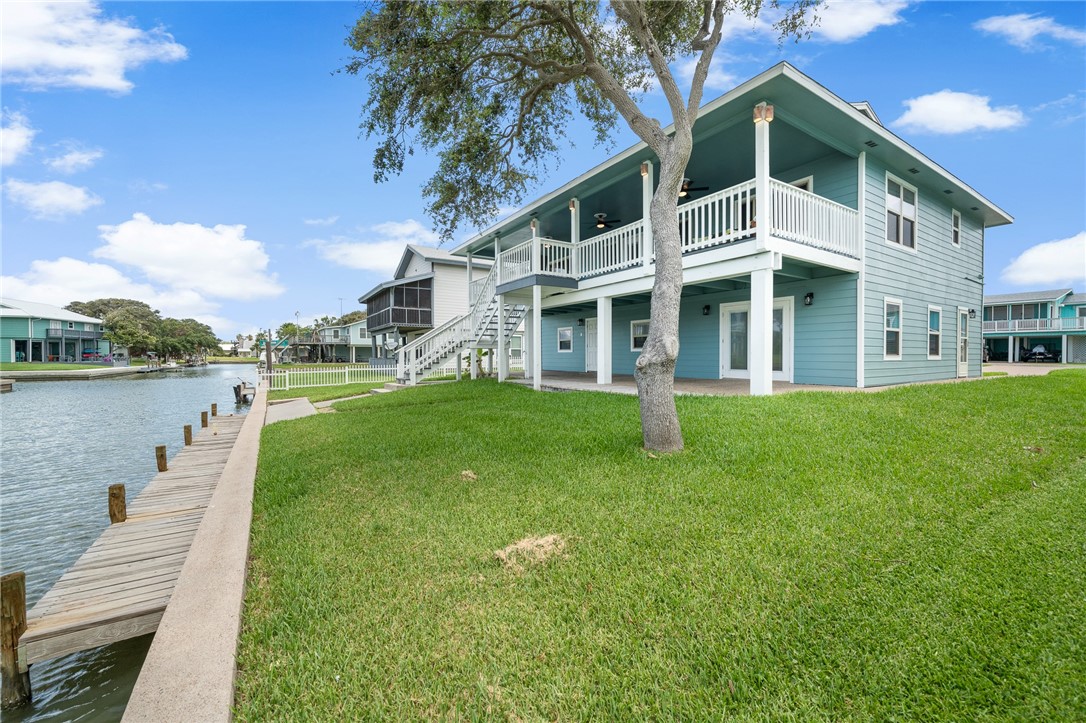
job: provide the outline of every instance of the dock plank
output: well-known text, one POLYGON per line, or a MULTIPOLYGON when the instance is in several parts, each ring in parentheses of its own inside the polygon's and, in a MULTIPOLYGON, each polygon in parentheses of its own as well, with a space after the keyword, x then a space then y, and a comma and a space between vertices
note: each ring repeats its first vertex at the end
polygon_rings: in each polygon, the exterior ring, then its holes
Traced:
POLYGON ((168 463, 168 470, 158 473, 145 489, 127 504, 127 521, 110 526, 37 602, 27 613, 27 627, 20 639, 21 657, 27 664, 154 632, 168 603, 193 540, 246 417, 242 416, 213 417, 208 428, 199 429, 190 445, 182 448, 168 463))

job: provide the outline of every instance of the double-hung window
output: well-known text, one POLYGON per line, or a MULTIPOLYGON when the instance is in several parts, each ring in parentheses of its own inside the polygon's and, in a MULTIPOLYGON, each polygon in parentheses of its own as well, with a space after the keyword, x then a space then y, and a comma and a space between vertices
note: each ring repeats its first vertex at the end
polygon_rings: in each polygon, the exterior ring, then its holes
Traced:
POLYGON ((956 246, 960 246, 961 240, 961 215, 957 210, 952 210, 951 227, 951 241, 956 246))
POLYGON ((928 306, 928 360, 937 360, 941 358, 941 307, 928 306))
POLYGON ((901 331, 902 301, 895 299, 885 298, 884 303, 884 360, 901 360, 901 331))
POLYGON ((573 348, 573 331, 572 327, 561 327, 557 329, 557 352, 572 352, 573 348))
POLYGON ((886 237, 888 242, 898 244, 911 249, 916 249, 917 194, 916 189, 905 184, 888 175, 886 185, 886 237))
POLYGON ((649 332, 649 320, 631 321, 631 351, 642 351, 649 332))

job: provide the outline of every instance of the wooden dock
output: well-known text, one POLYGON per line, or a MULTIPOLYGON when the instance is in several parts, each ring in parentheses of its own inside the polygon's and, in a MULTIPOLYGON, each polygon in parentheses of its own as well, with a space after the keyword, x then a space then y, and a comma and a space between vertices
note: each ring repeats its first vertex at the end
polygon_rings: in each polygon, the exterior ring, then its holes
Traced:
MULTIPOLYGON (((25 630, 18 638, 18 663, 20 668, 51 658, 154 632, 165 610, 193 540, 246 417, 233 415, 225 417, 211 416, 207 427, 191 436, 192 444, 184 447, 136 498, 119 506, 126 521, 111 524, 90 547, 25 616, 25 630)), ((114 508, 111 489, 110 512, 114 508)))

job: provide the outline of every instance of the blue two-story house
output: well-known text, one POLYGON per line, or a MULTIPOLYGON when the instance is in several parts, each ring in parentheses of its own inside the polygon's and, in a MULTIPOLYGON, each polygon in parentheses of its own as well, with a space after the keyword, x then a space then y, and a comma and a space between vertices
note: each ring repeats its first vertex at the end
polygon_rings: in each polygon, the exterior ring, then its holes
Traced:
POLYGON ((986 296, 984 300, 983 321, 983 332, 986 348, 993 361, 1024 361, 1038 357, 1074 363, 1086 363, 1086 293, 1075 294, 1071 288, 1024 292, 986 296), (1039 346, 1048 353, 1044 356, 1031 354, 1039 346))
MULTIPOLYGON (((684 273, 677 378, 748 379, 751 394, 771 394, 774 381, 858 388, 981 375, 984 230, 1013 222, 1008 214, 883 126, 868 104, 846 102, 787 63, 779 64, 704 106, 695 125, 693 151, 678 202, 684 273)), ((527 374, 538 389, 549 372, 583 372, 608 385, 618 374, 632 374, 649 326, 649 300, 654 278, 654 242, 648 210, 659 160, 642 142, 531 203, 453 250, 455 255, 496 260, 486 277, 469 280, 471 310, 407 345, 399 354, 401 378, 418 379, 467 348, 502 348, 523 322, 527 374)))

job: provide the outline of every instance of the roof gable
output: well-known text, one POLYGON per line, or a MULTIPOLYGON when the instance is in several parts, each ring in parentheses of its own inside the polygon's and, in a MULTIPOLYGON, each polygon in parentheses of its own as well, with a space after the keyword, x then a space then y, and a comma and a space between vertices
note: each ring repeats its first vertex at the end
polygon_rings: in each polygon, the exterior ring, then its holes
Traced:
POLYGON ((76 313, 56 306, 37 302, 23 301, 4 297, 0 302, 0 316, 11 317, 27 317, 31 318, 101 324, 103 320, 76 313))
POLYGON ((985 296, 983 302, 984 305, 994 305, 1011 303, 1034 302, 1042 302, 1046 301, 1057 302, 1066 296, 1072 293, 1072 289, 1063 289, 1047 290, 985 296))

